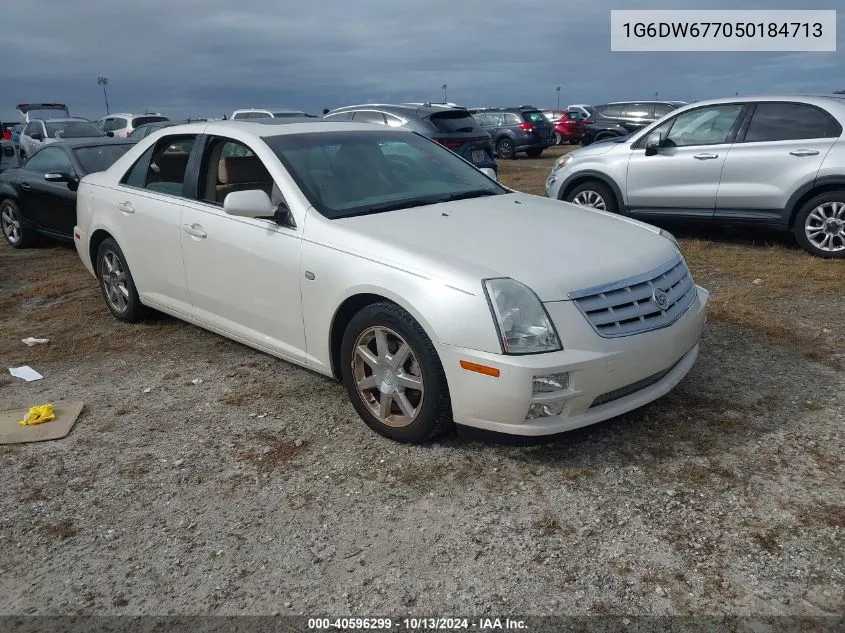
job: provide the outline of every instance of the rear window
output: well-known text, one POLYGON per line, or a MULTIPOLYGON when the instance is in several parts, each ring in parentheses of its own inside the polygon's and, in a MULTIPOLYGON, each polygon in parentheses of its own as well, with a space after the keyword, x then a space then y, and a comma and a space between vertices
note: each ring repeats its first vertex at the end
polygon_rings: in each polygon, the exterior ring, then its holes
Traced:
POLYGON ((87 174, 103 171, 107 169, 134 145, 130 143, 124 144, 113 144, 98 146, 81 147, 74 149, 74 153, 77 159, 87 174))
POLYGON ((132 126, 133 128, 150 123, 165 121, 170 120, 166 117, 162 116, 140 116, 132 119, 132 126))
POLYGON ((608 117, 617 117, 621 115, 623 108, 619 105, 603 105, 601 106, 597 106, 595 109, 600 115, 608 117))
POLYGON ((253 119, 268 118, 272 118, 270 114, 265 112, 242 112, 235 114, 234 119, 253 119))
POLYGON ((304 112, 294 111, 289 111, 285 112, 277 112, 273 114, 274 118, 300 118, 306 116, 304 112))
POLYGON ((429 119, 430 123, 438 132, 445 133, 453 133, 472 132, 478 130, 478 124, 468 111, 445 111, 432 114, 429 119))
POLYGON ((92 123, 85 121, 65 121, 61 122, 52 122, 46 123, 46 130, 48 137, 57 139, 68 138, 102 137, 106 134, 98 127, 92 123))
POLYGON ((527 111, 523 113, 523 117, 526 122, 537 123, 544 123, 548 121, 540 111, 527 111))

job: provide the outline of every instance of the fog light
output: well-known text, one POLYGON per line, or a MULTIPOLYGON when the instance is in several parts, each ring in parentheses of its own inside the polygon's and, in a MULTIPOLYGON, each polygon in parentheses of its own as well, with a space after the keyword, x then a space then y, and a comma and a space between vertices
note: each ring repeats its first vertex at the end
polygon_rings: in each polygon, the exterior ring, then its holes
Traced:
POLYGON ((526 418, 528 420, 546 417, 561 415, 565 409, 566 399, 561 400, 540 403, 535 403, 530 405, 526 418))
POLYGON ((568 389, 569 385, 569 372, 563 372, 561 373, 537 376, 533 376, 533 394, 544 393, 549 393, 568 389))

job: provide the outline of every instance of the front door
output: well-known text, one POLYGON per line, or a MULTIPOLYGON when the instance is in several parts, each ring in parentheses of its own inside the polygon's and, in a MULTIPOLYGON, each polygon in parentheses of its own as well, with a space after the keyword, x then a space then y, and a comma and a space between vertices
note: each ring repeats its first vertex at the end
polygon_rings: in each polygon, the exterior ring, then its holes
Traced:
POLYGON ((74 176, 74 167, 63 148, 47 146, 36 155, 35 169, 25 171, 21 184, 29 187, 29 205, 31 216, 42 230, 66 237, 71 237, 76 223, 76 193, 68 187, 68 182, 50 182, 45 179, 45 174, 54 173, 63 173, 74 176))
POLYGON ((281 195, 266 167, 250 148, 238 141, 213 136, 207 144, 203 164, 209 167, 200 177, 198 200, 185 201, 180 225, 182 252, 194 317, 207 325, 271 352, 303 362, 306 355, 305 335, 302 312, 299 265, 301 242, 301 229, 278 224, 272 219, 245 218, 228 215, 221 208, 227 194, 254 188, 264 190, 276 204, 281 201, 281 195))
POLYGON ((745 106, 741 104, 727 104, 702 107, 687 111, 660 125, 648 134, 661 133, 664 142, 655 155, 645 154, 645 137, 639 140, 629 158, 626 183, 627 204, 631 214, 649 216, 713 217, 722 167, 731 144, 729 138, 739 122, 745 106))

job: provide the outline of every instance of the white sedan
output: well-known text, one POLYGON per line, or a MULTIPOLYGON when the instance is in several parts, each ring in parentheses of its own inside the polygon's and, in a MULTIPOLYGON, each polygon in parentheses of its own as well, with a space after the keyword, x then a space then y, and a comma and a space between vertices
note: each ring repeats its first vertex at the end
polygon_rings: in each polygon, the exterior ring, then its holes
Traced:
POLYGON ((106 171, 84 177, 79 188, 75 245, 85 266, 98 280, 108 309, 121 321, 141 321, 146 308, 154 308, 314 371, 341 379, 357 412, 372 429, 402 443, 427 441, 454 423, 504 433, 532 436, 558 433, 620 415, 666 394, 689 372, 698 354, 709 293, 695 284, 673 237, 651 225, 506 189, 445 148, 415 133, 368 124, 319 122, 277 123, 222 121, 168 127, 142 140, 106 171))

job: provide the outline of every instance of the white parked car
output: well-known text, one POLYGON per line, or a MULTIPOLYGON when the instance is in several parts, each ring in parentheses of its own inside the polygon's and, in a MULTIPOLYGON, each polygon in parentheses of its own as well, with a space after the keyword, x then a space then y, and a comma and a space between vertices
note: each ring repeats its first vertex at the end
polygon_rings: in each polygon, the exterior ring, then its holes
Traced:
POLYGON ((225 121, 167 127, 143 139, 106 171, 84 177, 79 188, 75 245, 85 266, 98 279, 107 307, 118 320, 139 321, 149 306, 314 371, 341 379, 357 412, 372 429, 397 441, 422 442, 455 423, 505 433, 534 436, 561 432, 619 415, 664 395, 689 372, 698 354, 709 293, 695 284, 673 237, 656 227, 598 211, 508 190, 450 151, 419 134, 382 125, 341 122, 270 123, 225 121))
POLYGON ((110 136, 121 138, 129 137, 135 129, 147 124, 154 123, 165 122, 169 121, 168 117, 164 116, 159 113, 146 113, 142 114, 120 113, 115 113, 102 118, 97 123, 102 130, 110 136))
POLYGON ((267 118, 303 118, 309 116, 304 112, 299 110, 283 108, 271 109, 250 108, 234 110, 229 119, 236 120, 260 119, 267 118))

